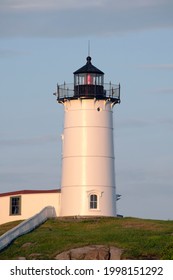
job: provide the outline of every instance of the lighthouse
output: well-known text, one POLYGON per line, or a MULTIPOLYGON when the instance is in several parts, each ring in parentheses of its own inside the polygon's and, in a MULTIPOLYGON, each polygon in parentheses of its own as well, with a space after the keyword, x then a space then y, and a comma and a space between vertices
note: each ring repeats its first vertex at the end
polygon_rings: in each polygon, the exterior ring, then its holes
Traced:
POLYGON ((113 131, 113 109, 116 104, 120 102, 120 85, 108 84, 104 83, 104 73, 93 65, 90 56, 88 56, 85 65, 73 73, 74 75, 74 84, 69 84, 57 85, 57 92, 55 93, 58 103, 64 105, 64 128, 62 136, 62 161, 61 184, 61 205, 60 216, 116 216, 116 196, 115 173, 114 138, 113 131))

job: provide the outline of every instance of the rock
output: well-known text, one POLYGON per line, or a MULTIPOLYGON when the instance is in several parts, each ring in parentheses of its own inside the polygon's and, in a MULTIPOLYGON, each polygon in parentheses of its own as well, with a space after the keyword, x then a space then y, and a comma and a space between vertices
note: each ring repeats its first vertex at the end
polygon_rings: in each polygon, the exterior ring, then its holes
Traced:
POLYGON ((89 248, 90 247, 81 247, 83 248, 79 248, 73 249, 70 251, 71 259, 72 260, 84 260, 87 252, 88 252, 89 248))
POLYGON ((30 245, 34 245, 34 243, 30 242, 29 242, 25 243, 20 247, 25 248, 32 246, 30 245))
POLYGON ((69 252, 71 252, 71 260, 101 260, 108 259, 109 253, 109 248, 104 247, 106 246, 90 245, 92 246, 86 246, 81 248, 73 249, 69 252))
POLYGON ((115 247, 110 247, 110 260, 120 260, 121 258, 121 256, 123 252, 123 250, 115 247))
POLYGON ((65 251, 59 254, 54 258, 57 260, 70 260, 71 259, 70 252, 71 251, 65 251))
POLYGON ((63 252, 59 254, 54 258, 57 260, 119 260, 121 259, 121 255, 123 251, 121 249, 114 247, 113 246, 109 248, 108 246, 100 245, 89 245, 91 246, 87 246, 79 248, 72 249, 68 251, 63 252))
POLYGON ((110 258, 110 251, 109 247, 104 246, 100 246, 99 251, 99 260, 109 260, 110 258))
POLYGON ((37 260, 38 259, 43 255, 39 253, 33 253, 28 256, 28 257, 32 259, 33 260, 37 260))

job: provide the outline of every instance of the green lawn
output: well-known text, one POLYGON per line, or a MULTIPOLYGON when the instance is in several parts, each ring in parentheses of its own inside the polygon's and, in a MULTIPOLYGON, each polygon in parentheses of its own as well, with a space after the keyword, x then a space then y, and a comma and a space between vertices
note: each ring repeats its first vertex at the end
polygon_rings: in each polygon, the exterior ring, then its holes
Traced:
MULTIPOLYGON (((123 259, 173 259, 173 221, 168 221, 148 220, 133 218, 94 218, 92 219, 51 219, 32 232, 16 239, 10 246, 0 253, 0 259, 17 259, 17 257, 25 257, 28 259, 53 259, 59 253, 66 250, 92 244, 105 245, 110 245, 118 247, 124 250, 123 259)), ((2 234, 18 223, 17 222, 13 224, 9 223, 1 226, 0 230, 0 234, 2 234)))

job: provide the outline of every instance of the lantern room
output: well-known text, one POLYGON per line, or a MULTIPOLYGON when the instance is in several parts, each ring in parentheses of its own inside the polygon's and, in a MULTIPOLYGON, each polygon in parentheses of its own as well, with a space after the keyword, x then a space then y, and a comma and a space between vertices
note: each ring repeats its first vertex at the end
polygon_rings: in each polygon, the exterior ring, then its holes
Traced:
POLYGON ((99 98, 103 98, 105 94, 104 93, 104 73, 100 70, 94 66, 92 65, 90 56, 88 56, 86 60, 87 60, 86 64, 82 67, 73 73, 74 75, 74 97, 91 98, 95 97, 99 98))
POLYGON ((67 100, 74 100, 79 98, 82 99, 94 99, 92 98, 103 100, 103 99, 107 100, 108 99, 115 103, 120 103, 120 85, 121 84, 117 85, 110 83, 112 82, 104 84, 104 73, 93 65, 91 62, 91 57, 89 56, 85 59, 87 60, 85 65, 73 73, 74 75, 74 83, 72 84, 68 84, 64 82, 64 84, 58 85, 57 83, 57 90, 54 94, 57 98, 58 103, 63 103, 67 100))

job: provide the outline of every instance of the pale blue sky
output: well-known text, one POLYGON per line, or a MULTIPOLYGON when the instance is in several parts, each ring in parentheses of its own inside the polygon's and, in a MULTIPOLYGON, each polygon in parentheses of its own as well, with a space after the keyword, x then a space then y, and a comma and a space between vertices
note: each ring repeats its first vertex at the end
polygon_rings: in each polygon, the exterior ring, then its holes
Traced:
POLYGON ((63 128, 63 107, 57 104, 55 98, 52 93, 56 90, 56 83, 73 82, 73 72, 85 64, 89 39, 91 43, 91 54, 93 64, 105 73, 105 82, 121 83, 121 104, 114 107, 116 174, 117 192, 121 194, 122 198, 118 203, 118 212, 126 216, 162 219, 173 219, 173 112, 172 108, 173 100, 173 0, 93 0, 89 1, 77 0, 62 1, 56 0, 0 0, 0 192, 5 192, 24 189, 43 189, 56 188, 60 186, 61 135, 63 128))

